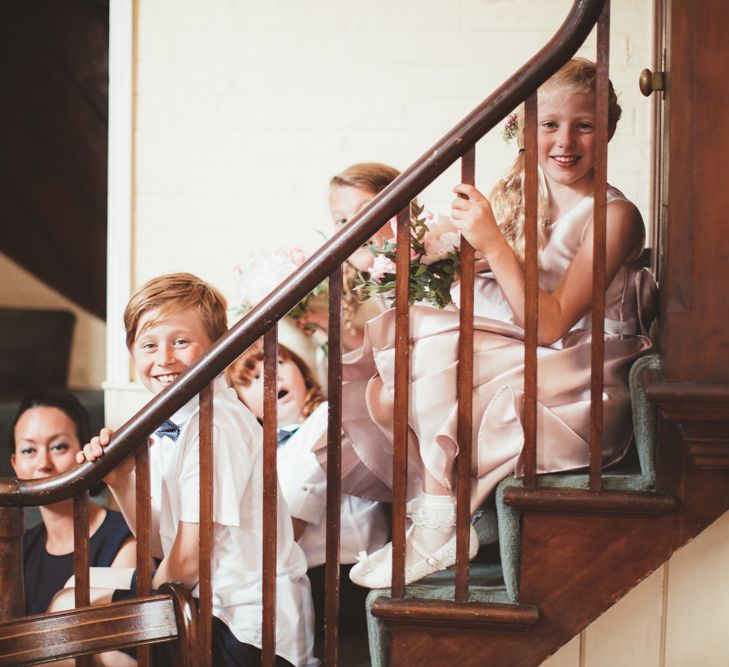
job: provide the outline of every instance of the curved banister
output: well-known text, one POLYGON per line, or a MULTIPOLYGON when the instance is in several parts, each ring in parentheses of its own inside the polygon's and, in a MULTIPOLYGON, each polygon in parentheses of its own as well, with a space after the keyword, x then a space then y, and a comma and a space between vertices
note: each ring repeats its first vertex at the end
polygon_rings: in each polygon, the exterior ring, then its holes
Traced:
POLYGON ((320 248, 312 257, 230 330, 171 386, 155 397, 117 431, 103 458, 95 463, 86 463, 61 475, 35 480, 0 478, 0 506, 29 506, 46 504, 66 499, 92 487, 138 447, 161 423, 190 400, 276 322, 284 316, 307 294, 325 279, 355 251, 444 171, 573 56, 598 19, 604 0, 575 0, 567 17, 550 41, 503 84, 406 170, 345 227, 320 248))

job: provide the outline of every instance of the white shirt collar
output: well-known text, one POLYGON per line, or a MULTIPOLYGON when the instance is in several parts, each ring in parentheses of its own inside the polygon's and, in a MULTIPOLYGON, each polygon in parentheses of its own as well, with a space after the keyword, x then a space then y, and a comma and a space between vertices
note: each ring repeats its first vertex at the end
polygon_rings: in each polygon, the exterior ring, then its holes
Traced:
MULTIPOLYGON (((171 416, 171 421, 181 428, 195 413, 198 409, 199 405, 199 395, 196 395, 171 416)), ((222 373, 213 380, 213 388, 214 394, 229 388, 226 381, 222 373)))

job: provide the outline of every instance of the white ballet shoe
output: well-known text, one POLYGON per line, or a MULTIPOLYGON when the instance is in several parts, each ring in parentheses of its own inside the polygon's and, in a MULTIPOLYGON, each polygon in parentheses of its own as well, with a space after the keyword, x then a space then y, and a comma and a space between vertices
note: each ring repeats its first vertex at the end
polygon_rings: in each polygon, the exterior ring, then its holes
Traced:
MULTIPOLYGON (((446 569, 454 565, 456 560, 456 537, 455 533, 445 544, 430 555, 412 538, 413 526, 406 532, 406 540, 411 547, 420 557, 417 561, 409 564, 406 557, 405 580, 406 585, 413 583, 437 571, 446 569)), ((362 587, 374 589, 391 587, 392 551, 392 543, 389 543, 369 556, 360 555, 359 561, 350 569, 350 578, 352 582, 362 587)), ((469 560, 473 559, 478 552, 479 542, 476 531, 471 524, 469 543, 469 560)))

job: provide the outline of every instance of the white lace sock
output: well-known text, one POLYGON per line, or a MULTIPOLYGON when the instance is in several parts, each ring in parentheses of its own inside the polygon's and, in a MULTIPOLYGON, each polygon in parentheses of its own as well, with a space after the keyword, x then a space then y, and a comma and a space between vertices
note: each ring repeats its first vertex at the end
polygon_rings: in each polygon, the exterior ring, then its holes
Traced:
MULTIPOLYGON (((455 533, 456 519, 456 500, 451 496, 422 493, 408 504, 408 515, 411 519, 413 524, 412 539, 420 545, 427 553, 432 554, 448 542, 455 533)), ((421 554, 415 553, 409 541, 407 542, 406 559, 411 563, 422 558, 421 554)))

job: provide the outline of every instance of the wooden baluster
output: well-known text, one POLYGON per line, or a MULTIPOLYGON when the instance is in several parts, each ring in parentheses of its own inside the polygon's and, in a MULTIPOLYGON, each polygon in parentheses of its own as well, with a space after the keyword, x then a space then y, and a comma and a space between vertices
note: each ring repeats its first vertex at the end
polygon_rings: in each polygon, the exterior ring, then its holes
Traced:
MULTIPOLYGON (((459 451, 457 465, 457 538, 455 600, 459 602, 466 602, 468 598, 470 519, 471 510, 470 505, 472 442, 473 360, 474 248, 462 237, 460 249, 461 266, 460 273, 460 330, 459 334, 457 395, 458 405, 458 441, 459 451)), ((475 146, 463 155, 461 162, 461 183, 475 185, 475 146)))
POLYGON ((276 565, 277 543, 277 371, 278 363, 277 326, 275 325, 264 335, 264 386, 263 485, 263 561, 262 584, 263 609, 262 630, 262 667, 274 667, 276 652, 276 565))
POLYGON ((396 293, 396 331, 395 352, 396 360, 394 394, 393 469, 392 540, 392 579, 391 594, 393 598, 402 598, 405 594, 405 542, 407 474, 408 426, 410 366, 409 299, 410 206, 397 213, 396 293))
POLYGON ((343 273, 341 265, 329 276, 328 383, 328 440, 327 444, 326 549, 325 582, 325 621, 324 625, 325 645, 325 664, 329 667, 337 667, 339 649, 340 563, 341 487, 341 452, 342 378, 341 355, 343 273))
POLYGON ((524 394, 524 486, 536 486, 537 437, 537 346, 538 322, 538 257, 537 240, 538 206, 537 139, 537 93, 533 93, 525 102, 524 157, 525 253, 525 297, 524 394))
MULTIPOLYGON (((74 585, 75 607, 86 607, 90 605, 89 584, 89 526, 88 509, 89 495, 88 491, 84 491, 73 497, 74 553, 74 575, 75 581, 74 585)), ((91 656, 78 656, 75 660, 77 667, 89 667, 91 663, 91 656)))
POLYGON ((200 472, 199 483, 199 616, 198 620, 199 636, 199 665, 212 666, 212 576, 214 467, 213 426, 214 412, 213 407, 214 385, 211 383, 202 389, 199 395, 199 468, 200 472))
POLYGON ((595 134, 595 183, 593 225, 593 281, 591 367, 591 424, 589 466, 589 486, 592 491, 599 491, 602 487, 602 439, 603 417, 604 353, 604 333, 606 273, 606 237, 608 105, 609 47, 609 32, 610 2, 606 0, 598 20, 597 37, 596 125, 595 134))
POLYGON ((7 621, 24 615, 25 611, 23 569, 22 546, 22 540, 24 532, 24 516, 22 507, 0 507, 0 622, 7 621))
MULTIPOLYGON (((136 580, 136 588, 138 596, 150 595, 152 588, 151 518, 150 470, 149 465, 149 447, 147 441, 135 451, 135 471, 136 511, 135 515, 136 531, 136 553, 137 557, 136 580)), ((149 646, 139 646, 137 650, 137 662, 140 667, 149 667, 151 663, 151 650, 149 646)))

